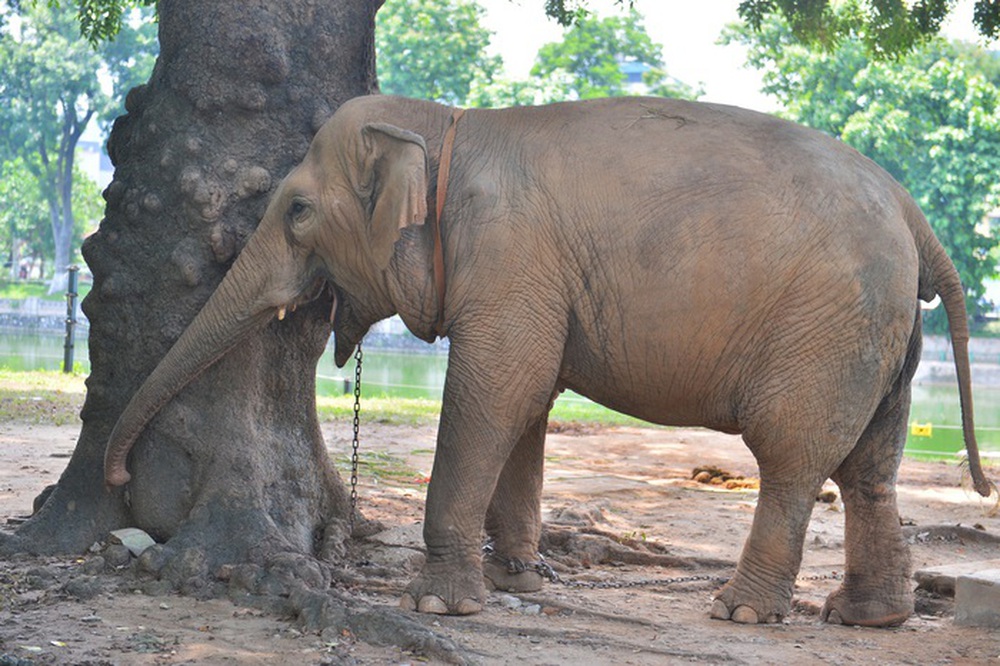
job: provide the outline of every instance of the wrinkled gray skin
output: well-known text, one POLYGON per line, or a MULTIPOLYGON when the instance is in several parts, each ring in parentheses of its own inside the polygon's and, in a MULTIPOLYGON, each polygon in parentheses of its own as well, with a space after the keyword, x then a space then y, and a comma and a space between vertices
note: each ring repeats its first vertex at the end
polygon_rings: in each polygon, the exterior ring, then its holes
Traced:
MULTIPOLYGON (((941 295, 952 325, 973 472, 979 492, 989 493, 971 437, 966 314, 958 275, 911 197, 880 168, 834 139, 790 123, 737 108, 669 100, 628 98, 515 109, 469 111, 459 123, 442 225, 447 283, 444 324, 451 346, 436 453, 426 508, 426 564, 400 603, 423 612, 467 614, 480 610, 485 593, 480 547, 484 527, 500 554, 532 561, 539 538, 544 435, 549 406, 566 387, 620 411, 660 424, 700 426, 742 435, 760 465, 761 489, 754 522, 733 579, 716 595, 712 616, 742 622, 774 622, 788 614, 805 531, 817 490, 831 476, 840 486, 846 509, 846 577, 822 612, 829 621, 870 625, 900 624, 912 611, 908 550, 900 531, 894 485, 905 438, 912 376, 922 347, 918 301, 941 295)), ((281 184, 258 228, 219 289, 125 410, 108 444, 105 473, 110 484, 127 483, 126 460, 130 445, 159 407, 254 328, 273 320, 277 309, 307 301, 324 279, 337 290, 336 359, 342 365, 371 324, 396 312, 417 337, 432 341, 438 305, 432 270, 434 194, 440 148, 452 110, 432 103, 376 95, 347 102, 317 134, 305 159, 281 184)), ((485 572, 497 587, 531 590, 541 584, 536 573, 510 574, 493 564, 485 572)))

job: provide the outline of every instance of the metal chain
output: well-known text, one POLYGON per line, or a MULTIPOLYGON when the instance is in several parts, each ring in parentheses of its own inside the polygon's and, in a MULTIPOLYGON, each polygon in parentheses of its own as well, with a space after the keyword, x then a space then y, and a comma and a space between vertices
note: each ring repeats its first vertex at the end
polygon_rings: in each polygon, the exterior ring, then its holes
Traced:
MULTIPOLYGON (((506 567, 508 573, 514 574, 532 571, 554 583, 573 588, 596 589, 622 589, 651 586, 664 586, 695 582, 711 582, 722 585, 731 579, 726 576, 709 575, 705 574, 700 575, 647 579, 640 579, 629 581, 583 581, 562 579, 554 569, 548 564, 540 553, 536 554, 537 561, 525 562, 517 558, 508 558, 495 552, 492 542, 488 541, 482 548, 484 557, 495 561, 506 567)), ((799 577, 796 581, 843 580, 843 574, 835 571, 830 573, 799 577)))
POLYGON ((354 531, 357 502, 357 494, 359 459, 360 404, 361 392, 361 378, 363 354, 360 342, 356 350, 355 357, 356 365, 355 372, 353 418, 353 430, 350 485, 351 485, 350 500, 349 530, 352 535, 354 531))

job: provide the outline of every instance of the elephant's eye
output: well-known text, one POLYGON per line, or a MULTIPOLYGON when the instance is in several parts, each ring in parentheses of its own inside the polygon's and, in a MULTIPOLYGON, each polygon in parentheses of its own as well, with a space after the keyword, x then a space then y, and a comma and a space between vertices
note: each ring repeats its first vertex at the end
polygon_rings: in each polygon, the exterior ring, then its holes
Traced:
POLYGON ((299 200, 296 200, 291 203, 289 210, 289 217, 291 221, 295 221, 305 212, 307 205, 303 202, 299 200))

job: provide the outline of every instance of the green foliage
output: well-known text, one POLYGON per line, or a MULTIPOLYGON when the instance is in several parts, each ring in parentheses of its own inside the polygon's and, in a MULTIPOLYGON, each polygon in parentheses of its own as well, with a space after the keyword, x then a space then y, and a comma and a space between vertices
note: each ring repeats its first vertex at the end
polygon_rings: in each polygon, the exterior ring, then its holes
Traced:
MULTIPOLYGON (((843 0, 836 2, 829 0, 742 0, 738 10, 741 17, 754 32, 760 32, 770 19, 781 19, 788 26, 795 41, 809 45, 817 45, 826 50, 832 50, 846 40, 858 40, 869 54, 879 59, 900 57, 938 34, 944 21, 956 6, 954 0, 843 0)), ((975 0, 973 22, 982 36, 988 39, 1000 37, 1000 3, 995 0, 975 0)))
POLYGON ((575 98, 584 99, 632 94, 623 65, 633 63, 645 66, 644 83, 653 93, 692 98, 699 94, 689 87, 668 77, 663 69, 662 47, 651 39, 645 29, 642 16, 634 10, 600 19, 590 15, 581 18, 565 31, 562 41, 545 44, 540 48, 531 75, 548 84, 548 92, 542 95, 544 101, 556 101, 575 98))
POLYGON ((563 41, 542 46, 530 80, 514 80, 498 75, 503 65, 498 57, 486 55, 491 34, 479 25, 484 11, 474 0, 388 0, 377 16, 376 40, 378 49, 380 87, 383 92, 439 101, 449 104, 482 107, 516 106, 578 98, 632 94, 621 64, 634 61, 645 66, 643 81, 649 94, 689 98, 695 98, 700 92, 668 76, 663 69, 661 46, 653 42, 643 27, 641 15, 633 11, 601 20, 584 11, 566 31, 563 41))
MULTIPOLYGON (((915 198, 957 267, 967 291, 969 311, 976 317, 982 314, 983 281, 996 273, 996 262, 989 256, 1000 241, 994 233, 983 232, 982 222, 987 213, 1000 204, 1000 104, 996 62, 973 47, 933 39, 897 61, 874 60, 859 40, 844 40, 832 51, 812 51, 798 43, 788 25, 770 20, 756 32, 744 29, 728 33, 727 39, 741 41, 749 46, 749 64, 763 71, 764 91, 774 96, 784 105, 785 115, 842 139, 887 169, 915 198)), ((935 311, 927 318, 931 328, 941 330, 944 313, 935 311)))
POLYGON ((376 39, 380 88, 385 93, 432 100, 454 105, 464 105, 474 80, 488 83, 501 68, 501 58, 485 53, 492 34, 480 25, 485 10, 473 0, 388 0, 377 15, 376 39))
MULTIPOLYGON (((545 0, 545 12, 549 17, 554 19, 561 25, 565 27, 571 26, 589 17, 591 14, 586 8, 587 4, 587 0, 545 0)), ((627 0, 627 4, 630 9, 634 6, 636 0, 627 0)), ((616 5, 625 5, 626 0, 616 0, 616 5)))
MULTIPOLYGON (((127 25, 130 9, 142 7, 155 7, 157 0, 77 0, 77 14, 80 25, 80 33, 95 47, 102 42, 111 42, 116 40, 122 32, 123 27, 127 25)), ((54 2, 58 3, 58 0, 49 0, 50 4, 54 2)))
POLYGON ((24 163, 24 158, 19 157, 0 165, 0 248, 5 262, 11 261, 11 274, 16 276, 22 258, 37 258, 52 255, 52 236, 49 232, 49 213, 39 190, 38 181, 24 163))
MULTIPOLYGON (((76 16, 79 27, 79 34, 96 47, 102 42, 109 42, 114 40, 128 22, 132 9, 143 7, 155 7, 157 0, 77 0, 73 2, 69 0, 47 0, 46 4, 53 9, 76 6, 76 16)), ((8 4, 19 13, 25 9, 41 4, 43 0, 8 0, 8 4)))

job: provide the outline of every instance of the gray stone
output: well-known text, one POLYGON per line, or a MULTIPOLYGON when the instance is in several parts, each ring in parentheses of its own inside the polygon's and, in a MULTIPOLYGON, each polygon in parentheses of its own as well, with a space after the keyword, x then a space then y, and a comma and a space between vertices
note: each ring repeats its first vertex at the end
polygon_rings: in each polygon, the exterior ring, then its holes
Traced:
POLYGON ((110 533, 112 543, 117 543, 126 546, 133 555, 137 557, 143 553, 146 549, 155 544, 155 542, 148 534, 141 530, 136 528, 126 528, 117 530, 110 533))
POLYGON ((996 628, 1000 628, 1000 569, 990 569, 971 574, 958 576, 955 589, 955 625, 996 628))
POLYGON ((521 607, 522 603, 520 599, 512 595, 505 594, 501 596, 500 595, 499 600, 500 604, 505 608, 512 610, 516 609, 521 607))
POLYGON ((919 588, 945 596, 954 596, 957 577, 991 569, 1000 569, 1000 559, 983 561, 967 562, 925 568, 915 572, 913 576, 917 583, 919 588))

